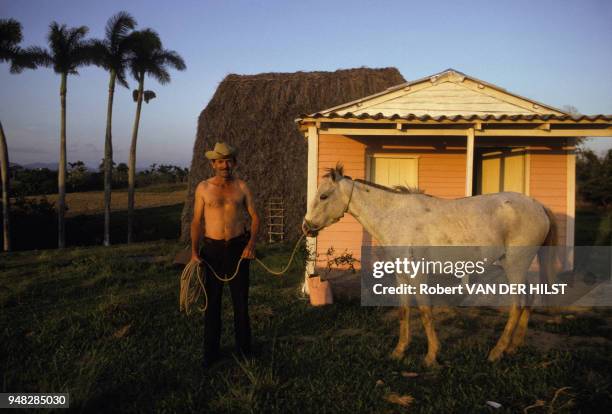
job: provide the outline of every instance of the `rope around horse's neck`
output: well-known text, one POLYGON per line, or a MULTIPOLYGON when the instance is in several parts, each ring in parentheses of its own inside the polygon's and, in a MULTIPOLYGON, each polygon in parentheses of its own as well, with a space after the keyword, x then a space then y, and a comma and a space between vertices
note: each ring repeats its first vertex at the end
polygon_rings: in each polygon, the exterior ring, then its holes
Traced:
POLYGON ((352 181, 351 191, 349 197, 344 213, 348 212, 350 203, 352 199, 354 189, 355 185, 355 181, 352 181))
MULTIPOLYGON (((179 300, 180 310, 184 310, 188 316, 190 313, 190 308, 198 299, 201 293, 205 294, 204 305, 200 308, 204 312, 207 308, 208 300, 206 290, 202 278, 202 270, 199 262, 195 261, 190 261, 185 267, 181 275, 180 284, 180 296, 179 300), (198 284, 193 286, 192 282, 195 275, 198 284)), ((295 244, 288 262, 286 266, 279 271, 274 271, 267 266, 259 259, 255 257, 255 261, 261 265, 266 271, 276 276, 280 276, 286 273, 290 266, 294 258, 300 243, 304 237, 303 233, 295 244)), ((242 256, 237 264, 235 271, 230 277, 223 277, 218 274, 210 263, 203 259, 201 260, 211 271, 214 276, 221 282, 228 282, 235 278, 239 272, 240 266, 244 258, 242 256)))

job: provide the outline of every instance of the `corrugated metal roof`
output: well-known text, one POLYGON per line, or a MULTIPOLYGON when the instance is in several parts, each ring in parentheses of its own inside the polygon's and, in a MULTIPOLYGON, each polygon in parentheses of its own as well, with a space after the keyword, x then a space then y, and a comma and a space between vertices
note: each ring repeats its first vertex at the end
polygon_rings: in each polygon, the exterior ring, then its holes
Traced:
POLYGON ((334 112, 324 114, 318 112, 313 114, 301 114, 298 120, 306 118, 323 119, 349 119, 362 120, 366 119, 381 120, 388 120, 427 121, 431 120, 436 121, 449 121, 453 122, 464 121, 546 121, 554 120, 559 121, 589 122, 600 121, 612 122, 612 115, 605 115, 601 114, 595 115, 578 115, 574 116, 568 115, 540 114, 494 115, 490 114, 486 115, 443 115, 439 116, 407 114, 405 115, 394 114, 386 117, 383 113, 371 114, 368 113, 354 114, 350 112, 341 114, 334 112))

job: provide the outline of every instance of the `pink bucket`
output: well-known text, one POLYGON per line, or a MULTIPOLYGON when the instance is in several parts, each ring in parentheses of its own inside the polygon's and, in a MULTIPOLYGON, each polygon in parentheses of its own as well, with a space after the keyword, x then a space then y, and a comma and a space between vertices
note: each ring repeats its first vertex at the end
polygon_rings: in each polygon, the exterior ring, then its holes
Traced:
POLYGON ((320 276, 312 276, 307 279, 308 286, 309 290, 310 298, 311 305, 316 306, 321 306, 333 303, 333 297, 330 283, 327 281, 321 281, 320 276))

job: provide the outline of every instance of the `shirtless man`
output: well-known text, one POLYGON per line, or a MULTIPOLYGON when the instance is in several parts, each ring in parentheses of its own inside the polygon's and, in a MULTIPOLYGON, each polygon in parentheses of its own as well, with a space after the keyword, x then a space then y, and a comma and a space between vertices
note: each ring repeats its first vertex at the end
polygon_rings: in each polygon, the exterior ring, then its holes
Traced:
MULTIPOLYGON (((212 365, 219 357, 219 349, 221 330, 221 302, 223 283, 216 278, 208 266, 212 266, 220 277, 227 278, 234 274, 240 258, 253 259, 256 235, 259 227, 259 218, 255 209, 253 197, 246 183, 233 175, 233 169, 236 165, 236 150, 225 143, 217 143, 213 151, 206 151, 206 157, 210 159, 215 176, 199 183, 195 194, 194 213, 191 225, 192 254, 191 260, 200 262, 205 273, 205 282, 208 304, 204 319, 204 368, 212 365), (250 232, 246 230, 245 211, 251 218, 250 232), (204 236, 202 247, 199 247, 203 228, 204 236), (208 264, 202 263, 203 258, 208 264)), ((236 348, 238 352, 248 356, 251 352, 251 334, 248 310, 249 260, 243 260, 237 275, 229 282, 233 306, 236 348)))

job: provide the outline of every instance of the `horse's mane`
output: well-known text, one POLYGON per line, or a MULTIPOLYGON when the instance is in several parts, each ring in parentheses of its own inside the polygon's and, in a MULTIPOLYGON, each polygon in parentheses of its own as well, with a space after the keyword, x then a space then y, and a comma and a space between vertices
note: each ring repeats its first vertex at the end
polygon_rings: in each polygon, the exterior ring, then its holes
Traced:
MULTIPOLYGON (((425 192, 415 187, 399 185, 393 187, 389 187, 369 181, 361 179, 355 179, 354 181, 376 188, 389 192, 395 193, 408 194, 422 194, 431 197, 431 195, 425 194, 425 192)), ((334 168, 326 168, 326 172, 323 176, 323 178, 330 178, 335 181, 341 178, 345 178, 352 179, 348 176, 344 176, 343 165, 338 162, 334 168)))
POLYGON ((394 187, 389 187, 369 181, 361 179, 356 179, 353 181, 363 184, 389 192, 395 193, 408 194, 422 194, 427 196, 432 197, 431 195, 427 194, 422 190, 416 187, 400 185, 392 186, 394 187))

